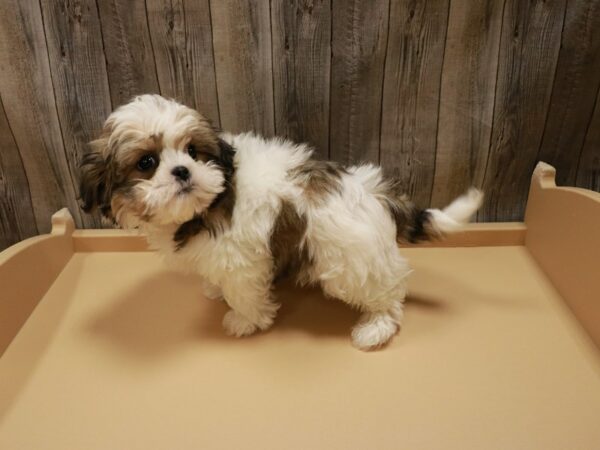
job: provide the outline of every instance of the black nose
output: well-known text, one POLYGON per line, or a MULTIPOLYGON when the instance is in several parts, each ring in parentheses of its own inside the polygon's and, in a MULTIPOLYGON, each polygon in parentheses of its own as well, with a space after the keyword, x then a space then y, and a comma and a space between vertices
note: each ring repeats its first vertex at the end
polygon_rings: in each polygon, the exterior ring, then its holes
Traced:
POLYGON ((171 173, 177 178, 183 181, 187 181, 188 180, 190 176, 190 172, 189 171, 186 167, 182 166, 175 166, 177 167, 173 168, 171 173))

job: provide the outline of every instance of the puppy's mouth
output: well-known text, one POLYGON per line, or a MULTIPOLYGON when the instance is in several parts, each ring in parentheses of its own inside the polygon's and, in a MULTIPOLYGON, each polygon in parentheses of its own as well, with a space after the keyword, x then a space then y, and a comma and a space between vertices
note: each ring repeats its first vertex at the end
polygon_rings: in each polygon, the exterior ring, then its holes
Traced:
POLYGON ((194 186, 190 184, 187 184, 183 186, 177 191, 177 196, 186 195, 190 193, 194 190, 194 186))

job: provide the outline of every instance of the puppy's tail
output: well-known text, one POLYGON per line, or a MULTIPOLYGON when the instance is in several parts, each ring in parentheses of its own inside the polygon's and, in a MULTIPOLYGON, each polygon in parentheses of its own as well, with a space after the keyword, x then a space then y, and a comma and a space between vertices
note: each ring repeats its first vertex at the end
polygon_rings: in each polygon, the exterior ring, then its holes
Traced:
POLYGON ((483 201, 483 194, 479 189, 471 188, 467 193, 459 197, 443 209, 429 209, 421 210, 406 202, 406 197, 401 197, 394 201, 387 200, 396 222, 397 228, 397 240, 413 243, 441 238, 445 235, 459 230, 466 224, 480 207, 483 201))

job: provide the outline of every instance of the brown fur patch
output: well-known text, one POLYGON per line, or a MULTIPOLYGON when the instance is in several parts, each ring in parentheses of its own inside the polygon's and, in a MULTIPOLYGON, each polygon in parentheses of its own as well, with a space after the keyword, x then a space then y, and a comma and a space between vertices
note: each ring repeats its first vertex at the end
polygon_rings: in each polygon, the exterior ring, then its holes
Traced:
POLYGON ((390 179, 385 182, 383 193, 384 206, 386 206, 396 224, 396 235, 398 241, 414 243, 425 240, 431 240, 440 237, 440 234, 430 221, 430 213, 425 210, 419 208, 413 203, 409 199, 407 195, 403 193, 402 187, 399 181, 395 179, 390 179))
POLYGON ((219 151, 218 146, 218 138, 216 130, 211 124, 209 120, 196 111, 188 111, 186 112, 190 114, 195 118, 195 122, 193 126, 189 128, 186 134, 181 136, 174 143, 176 149, 185 149, 188 143, 193 143, 200 152, 202 150, 217 156, 219 151))
POLYGON ((231 223, 231 219, 235 202, 235 192, 232 185, 225 191, 225 195, 220 196, 204 213, 195 217, 179 226, 174 235, 173 239, 176 244, 177 250, 183 248, 189 241, 193 237, 203 232, 207 232, 212 237, 224 231, 231 223))
POLYGON ((80 164, 79 179, 79 187, 81 203, 81 208, 86 212, 90 212, 97 206, 101 209, 109 204, 110 200, 109 184, 110 182, 109 175, 107 171, 107 164, 102 154, 96 151, 92 151, 84 155, 80 164))
POLYGON ((156 133, 158 134, 153 134, 150 136, 150 140, 152 140, 154 145, 155 149, 162 149, 163 145, 163 133, 156 133))
POLYGON ((110 217, 107 213, 105 216, 109 217, 116 222, 118 218, 121 219, 122 214, 133 214, 135 217, 144 222, 149 222, 153 216, 147 214, 144 206, 136 197, 134 193, 135 185, 137 183, 129 181, 122 184, 112 193, 112 197, 110 205, 110 217))
POLYGON ((274 262, 274 269, 275 277, 277 278, 298 273, 308 264, 308 255, 306 249, 301 243, 306 231, 306 219, 298 213, 293 205, 287 201, 283 201, 281 207, 279 214, 275 222, 270 239, 269 245, 274 262))
POLYGON ((329 161, 309 160, 297 168, 291 174, 292 178, 296 178, 302 186, 305 194, 308 200, 314 203, 320 203, 328 194, 339 193, 342 189, 341 178, 343 174, 347 173, 345 168, 338 163, 329 161))

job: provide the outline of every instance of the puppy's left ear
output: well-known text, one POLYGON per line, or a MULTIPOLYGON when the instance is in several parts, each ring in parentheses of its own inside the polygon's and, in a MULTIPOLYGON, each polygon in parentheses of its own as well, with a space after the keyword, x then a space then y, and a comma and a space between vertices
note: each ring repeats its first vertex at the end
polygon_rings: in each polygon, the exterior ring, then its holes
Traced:
POLYGON ((102 149, 107 143, 107 139, 101 138, 90 143, 89 146, 90 151, 83 156, 80 165, 80 197, 82 202, 81 207, 85 212, 90 212, 98 208, 104 217, 110 217, 110 194, 108 189, 109 183, 109 177, 108 164, 103 155, 102 149))
POLYGON ((224 170, 227 176, 232 176, 234 169, 234 162, 235 150, 230 144, 223 140, 224 139, 218 138, 219 154, 219 164, 224 170))

